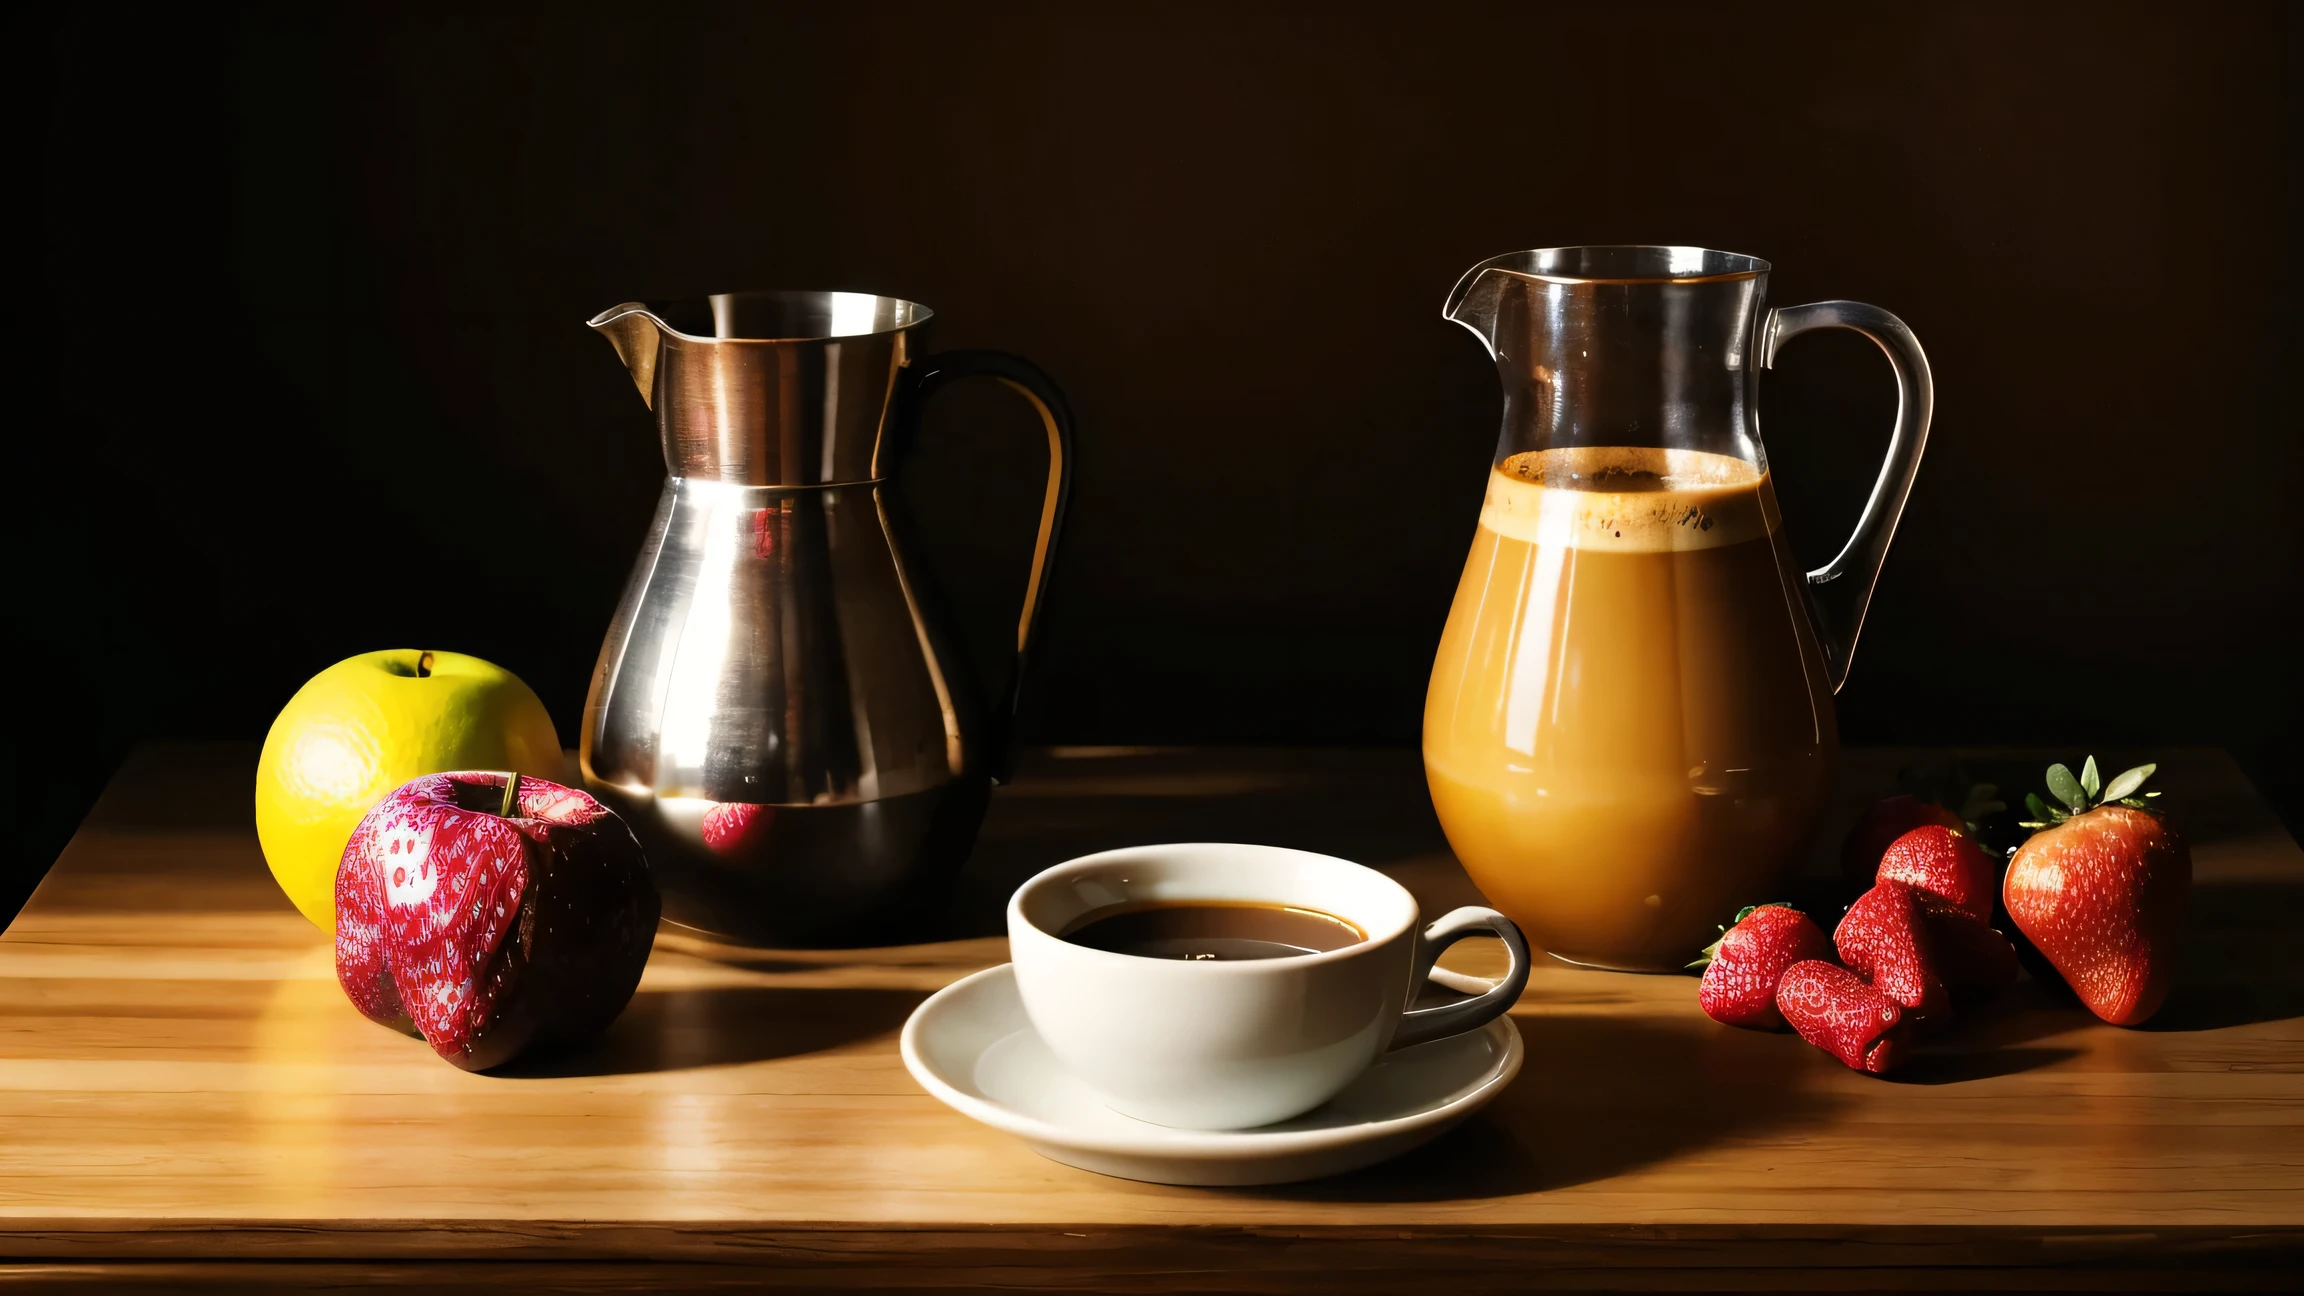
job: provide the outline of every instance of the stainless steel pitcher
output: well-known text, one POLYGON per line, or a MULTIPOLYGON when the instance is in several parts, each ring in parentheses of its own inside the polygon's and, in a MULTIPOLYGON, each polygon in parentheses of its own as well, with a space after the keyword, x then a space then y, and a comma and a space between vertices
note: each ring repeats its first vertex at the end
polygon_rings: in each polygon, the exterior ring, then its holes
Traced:
POLYGON ((603 647, 582 718, 581 765, 586 786, 628 819, 658 871, 666 919, 720 938, 756 944, 893 938, 931 902, 970 850, 1001 761, 1068 494, 1072 421, 1060 391, 1025 360, 993 352, 923 353, 921 335, 933 312, 913 302, 857 293, 753 292, 666 303, 623 303, 588 322, 610 339, 657 419, 668 475, 653 522, 603 647), (1014 683, 996 710, 979 705, 926 607, 921 574, 897 539, 905 529, 887 485, 924 400, 952 380, 993 376, 1032 403, 1047 427, 1050 470, 1018 628, 1014 683))

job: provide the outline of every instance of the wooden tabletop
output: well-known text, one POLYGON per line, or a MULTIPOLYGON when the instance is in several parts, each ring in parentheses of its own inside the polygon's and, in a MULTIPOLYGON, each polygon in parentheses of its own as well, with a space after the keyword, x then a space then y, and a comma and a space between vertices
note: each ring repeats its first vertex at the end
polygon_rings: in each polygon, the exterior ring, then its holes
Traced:
MULTIPOLYGON (((927 993, 1004 958, 999 903, 1035 869, 1088 850, 1158 840, 1260 840, 1332 852, 1385 869, 1432 911, 1476 898, 1439 837, 1414 753, 1060 749, 1036 755, 996 799, 946 942, 887 949, 741 952, 664 934, 633 1004, 593 1051, 508 1075, 468 1075, 353 1012, 334 983, 330 945, 272 886, 249 824, 252 749, 171 745, 137 753, 0 944, 0 1282, 63 1286, 105 1280, 163 1288, 377 1282, 579 1289, 1016 1287, 1157 1290, 2040 1286, 2271 1288, 2304 1256, 2304 855, 2221 752, 2162 753, 2161 781, 2193 839, 2198 882, 2177 991, 2146 1029, 2112 1029, 2029 982, 1934 1047, 1897 1083, 1858 1076, 1794 1038, 1717 1027, 1697 1012, 1694 979, 1539 967, 1513 1016, 1528 1045, 1525 1072, 1486 1112, 1418 1153, 1344 1178, 1275 1189, 1195 1190, 1108 1179, 1050 1162, 928 1098, 899 1064, 897 1029, 927 993)), ((1851 752, 1835 831, 1905 763, 1949 753, 1851 752)), ((2045 763, 2039 753, 1972 753, 2015 779, 2045 763)))

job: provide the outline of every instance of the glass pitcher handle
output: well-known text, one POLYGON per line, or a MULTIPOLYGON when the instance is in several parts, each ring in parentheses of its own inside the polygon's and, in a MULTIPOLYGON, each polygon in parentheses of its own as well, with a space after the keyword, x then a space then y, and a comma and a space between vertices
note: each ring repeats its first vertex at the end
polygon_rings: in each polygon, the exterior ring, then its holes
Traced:
POLYGON ((1870 339, 1888 356, 1899 387, 1898 411, 1885 459, 1854 532, 1839 553, 1823 567, 1805 573, 1816 626, 1835 694, 1843 685, 1879 573, 1920 463, 1932 417, 1933 391, 1931 373, 1925 354, 1908 327, 1898 317, 1871 305, 1850 301, 1828 301, 1774 310, 1769 318, 1764 362, 1770 368, 1783 344, 1801 333, 1824 328, 1849 329, 1870 339))
POLYGON ((994 378, 1029 402, 1042 419, 1048 439, 1049 467, 1041 517, 1017 628, 1017 642, 1012 679, 995 718, 995 731, 991 736, 991 774, 994 782, 1005 783, 1011 773, 1013 727, 1048 577, 1068 501, 1073 457, 1073 419, 1063 393, 1045 373, 1021 357, 995 351, 961 350, 937 353, 916 361, 915 400, 923 403, 950 382, 978 376, 994 378))

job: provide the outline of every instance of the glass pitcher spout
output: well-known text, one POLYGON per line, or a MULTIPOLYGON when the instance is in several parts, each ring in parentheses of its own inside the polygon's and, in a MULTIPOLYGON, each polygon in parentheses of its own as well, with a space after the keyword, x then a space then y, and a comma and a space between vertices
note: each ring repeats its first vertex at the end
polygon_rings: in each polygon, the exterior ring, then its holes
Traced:
POLYGON ((1750 354, 1769 263, 1738 254, 1679 247, 1545 248, 1494 258, 1468 271, 1451 293, 1443 314, 1481 337, 1497 365, 1504 392, 1507 435, 1522 450, 1595 445, 1652 445, 1728 455, 1765 467, 1751 415, 1757 385, 1750 354))

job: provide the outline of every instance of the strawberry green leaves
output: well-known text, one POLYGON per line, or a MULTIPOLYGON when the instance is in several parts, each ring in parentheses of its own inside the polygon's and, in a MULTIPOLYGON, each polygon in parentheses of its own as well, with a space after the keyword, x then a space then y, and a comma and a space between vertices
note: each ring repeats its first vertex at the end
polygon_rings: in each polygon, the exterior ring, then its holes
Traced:
POLYGON ((2113 778, 2108 786, 2103 783, 2094 755, 2088 756, 2078 777, 2063 763, 2052 764, 2045 773, 2048 790, 2062 805, 2053 804, 2030 792, 2023 799, 2031 818, 2020 823, 2023 828, 2038 829, 2054 826, 2098 806, 2116 803, 2143 810, 2160 792, 2140 792, 2157 767, 2153 762, 2128 769, 2113 778))
POLYGON ((2126 771, 2115 777, 2104 793, 2103 800, 2109 802, 2127 802, 2156 770, 2156 764, 2145 764, 2126 771))
MULTIPOLYGON (((2057 762, 2048 768, 2046 779, 2049 791, 2076 813, 2087 808, 2088 794, 2083 784, 2075 778, 2067 766, 2057 762)), ((2092 757, 2089 765, 2093 768, 2092 757)))

